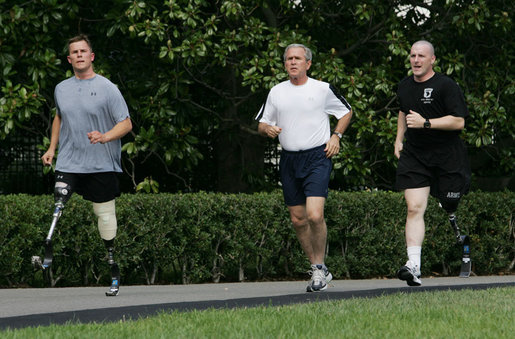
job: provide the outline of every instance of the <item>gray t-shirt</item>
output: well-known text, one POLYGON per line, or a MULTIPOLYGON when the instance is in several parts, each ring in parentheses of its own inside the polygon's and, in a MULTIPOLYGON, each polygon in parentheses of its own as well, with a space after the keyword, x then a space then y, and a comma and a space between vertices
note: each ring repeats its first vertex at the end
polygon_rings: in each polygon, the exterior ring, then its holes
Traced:
POLYGON ((59 151, 55 170, 71 173, 122 172, 121 165, 121 143, 120 139, 101 144, 91 144, 86 134, 96 130, 102 133, 109 131, 118 123, 129 117, 128 108, 124 99, 117 87, 111 81, 98 74, 90 79, 82 80, 72 77, 61 82, 56 86, 54 94, 57 112, 61 119, 61 124, 59 138, 59 151))

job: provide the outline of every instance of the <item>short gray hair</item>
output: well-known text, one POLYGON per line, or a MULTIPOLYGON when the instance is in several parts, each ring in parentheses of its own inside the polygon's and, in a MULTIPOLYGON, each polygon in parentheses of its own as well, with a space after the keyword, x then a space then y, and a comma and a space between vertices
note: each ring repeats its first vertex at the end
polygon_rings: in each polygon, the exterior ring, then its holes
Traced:
POLYGON ((283 59, 284 63, 286 61, 286 57, 287 51, 291 48, 303 48, 305 51, 304 55, 306 59, 306 61, 308 61, 312 60, 312 52, 309 48, 302 44, 291 44, 287 46, 283 55, 283 59))
POLYGON ((428 46, 430 50, 431 56, 435 55, 435 53, 434 46, 429 41, 425 40, 417 40, 412 46, 412 47, 416 45, 424 45, 428 46))

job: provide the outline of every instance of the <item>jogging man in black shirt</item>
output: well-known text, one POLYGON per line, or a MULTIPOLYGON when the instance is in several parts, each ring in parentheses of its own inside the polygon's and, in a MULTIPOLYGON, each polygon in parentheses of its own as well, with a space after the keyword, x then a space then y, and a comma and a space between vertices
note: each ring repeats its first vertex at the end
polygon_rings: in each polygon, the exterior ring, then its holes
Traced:
POLYGON ((407 216, 405 233, 409 261, 397 271, 399 279, 404 280, 411 286, 420 286, 421 249, 425 231, 424 216, 429 194, 437 198, 444 209, 450 214, 451 226, 455 219, 454 213, 462 196, 468 192, 470 181, 470 170, 465 146, 459 136, 465 125, 465 119, 469 114, 462 91, 452 79, 433 70, 433 65, 436 59, 433 46, 429 41, 421 40, 413 44, 410 53, 410 61, 413 75, 405 78, 399 84, 397 93, 400 104, 397 133, 395 144, 395 156, 399 159, 396 177, 396 188, 404 191, 407 207, 407 216))

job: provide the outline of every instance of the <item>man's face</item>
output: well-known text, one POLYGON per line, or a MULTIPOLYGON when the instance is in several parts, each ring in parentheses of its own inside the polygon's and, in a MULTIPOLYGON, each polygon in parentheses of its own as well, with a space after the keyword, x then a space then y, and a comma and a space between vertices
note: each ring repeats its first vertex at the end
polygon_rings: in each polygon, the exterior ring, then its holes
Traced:
POLYGON ((306 76, 309 69, 311 65, 311 61, 306 61, 305 54, 305 50, 300 47, 293 47, 287 50, 286 56, 285 67, 291 79, 292 78, 302 78, 306 76))
POLYGON ((417 81, 424 81, 432 76, 432 66, 435 60, 435 56, 432 54, 431 49, 428 45, 424 44, 416 44, 412 46, 410 54, 410 62, 411 66, 414 76, 417 81))
POLYGON ((90 48, 86 41, 80 41, 69 44, 69 54, 67 57, 68 61, 72 66, 75 72, 84 72, 90 70, 92 66, 92 62, 94 61, 94 53, 92 53, 90 48))

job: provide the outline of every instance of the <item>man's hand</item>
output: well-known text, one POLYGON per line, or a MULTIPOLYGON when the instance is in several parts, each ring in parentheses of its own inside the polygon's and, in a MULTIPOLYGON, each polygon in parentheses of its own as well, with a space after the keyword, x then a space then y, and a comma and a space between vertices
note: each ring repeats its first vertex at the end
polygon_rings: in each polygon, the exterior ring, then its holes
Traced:
POLYGON ((88 140, 89 138, 91 144, 95 144, 99 143, 103 144, 107 142, 108 142, 107 137, 103 134, 98 131, 93 131, 88 133, 87 132, 88 140))
POLYGON ((406 119, 407 127, 410 128, 423 128, 424 124, 424 123, 426 119, 423 117, 418 113, 412 110, 409 110, 410 114, 406 114, 406 119))
POLYGON ((51 166, 52 164, 53 159, 55 155, 55 152, 53 151, 47 150, 47 152, 45 152, 41 158, 42 161, 44 166, 51 166))
POLYGON ((340 138, 335 134, 333 134, 328 142, 325 147, 324 152, 326 152, 326 157, 328 158, 332 158, 333 156, 338 154, 340 149, 340 138))
POLYGON ((394 154, 398 160, 400 157, 400 153, 402 152, 403 148, 403 143, 401 142, 396 141, 394 147, 394 154))
POLYGON ((266 135, 271 138, 276 138, 281 132, 282 130, 283 129, 277 126, 268 125, 266 128, 266 135))

